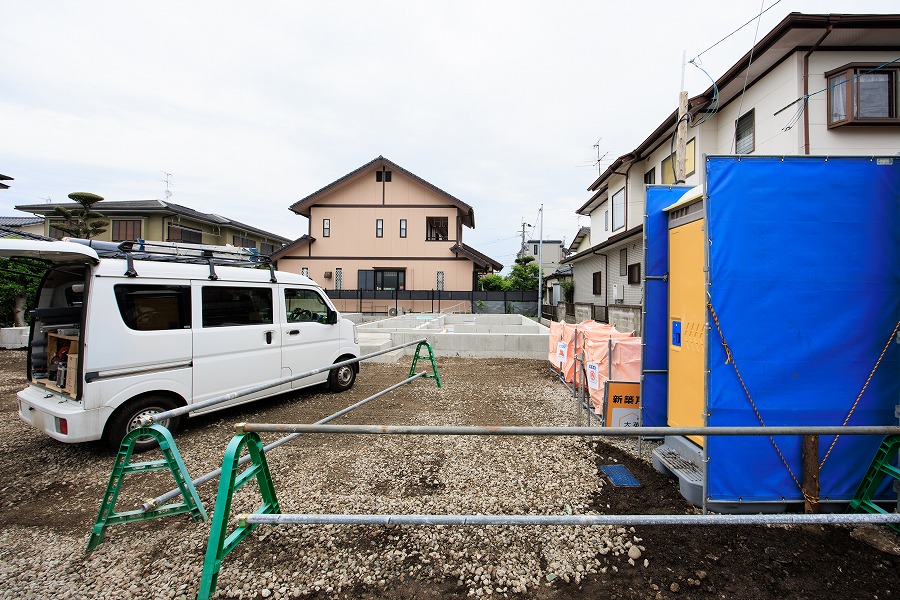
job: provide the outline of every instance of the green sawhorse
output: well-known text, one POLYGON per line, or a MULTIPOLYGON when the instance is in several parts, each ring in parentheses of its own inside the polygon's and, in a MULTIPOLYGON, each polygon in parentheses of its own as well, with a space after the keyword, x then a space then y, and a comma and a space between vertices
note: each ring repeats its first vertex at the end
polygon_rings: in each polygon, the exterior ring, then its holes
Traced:
MULTIPOLYGON (((897 457, 900 449, 900 434, 885 437, 859 487, 849 505, 847 511, 851 513, 889 514, 885 510, 875 504, 872 499, 885 477, 891 477, 895 480, 900 481, 900 469, 892 464, 897 457)), ((900 525, 893 523, 888 524, 895 531, 900 532, 900 525)))
POLYGON ((430 360, 432 367, 432 373, 424 375, 423 377, 435 380, 438 388, 442 388, 442 384, 431 345, 426 340, 418 343, 415 351, 414 356, 408 377, 414 377, 417 363, 420 359, 420 352, 423 347, 427 349, 428 355, 428 360, 430 360))
POLYGON ((87 551, 90 552, 103 542, 106 528, 110 525, 147 520, 182 513, 189 513, 195 522, 208 519, 205 510, 169 431, 164 427, 155 424, 150 426, 137 428, 129 432, 123 439, 117 454, 113 469, 89 541, 87 551), (150 511, 137 510, 122 512, 115 512, 115 506, 125 478, 128 474, 165 470, 170 470, 184 501, 165 505, 150 511), (156 439, 163 456, 160 460, 131 463, 135 441, 146 436, 156 439))
POLYGON ((215 590, 222 560, 248 535, 259 525, 241 522, 229 534, 228 529, 234 492, 255 478, 258 484, 263 503, 253 514, 279 514, 280 510, 264 451, 264 446, 258 434, 253 432, 237 434, 228 445, 224 456, 215 506, 197 600, 208 600, 215 590), (242 451, 246 446, 251 460, 251 465, 241 473, 239 462, 242 451))

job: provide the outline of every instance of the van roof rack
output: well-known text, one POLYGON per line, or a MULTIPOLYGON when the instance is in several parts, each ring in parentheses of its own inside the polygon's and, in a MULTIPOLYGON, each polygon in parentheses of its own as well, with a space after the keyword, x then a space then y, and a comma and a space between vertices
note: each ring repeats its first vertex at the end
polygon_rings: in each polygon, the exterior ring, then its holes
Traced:
POLYGON ((77 238, 64 238, 64 240, 85 245, 94 248, 100 258, 123 258, 127 261, 126 277, 137 277, 138 273, 134 267, 134 260, 145 260, 208 265, 210 271, 209 280, 218 280, 215 270, 215 265, 258 268, 265 267, 269 269, 271 283, 277 282, 270 256, 259 253, 257 249, 251 248, 170 242, 148 241, 142 239, 125 241, 119 243, 77 238))

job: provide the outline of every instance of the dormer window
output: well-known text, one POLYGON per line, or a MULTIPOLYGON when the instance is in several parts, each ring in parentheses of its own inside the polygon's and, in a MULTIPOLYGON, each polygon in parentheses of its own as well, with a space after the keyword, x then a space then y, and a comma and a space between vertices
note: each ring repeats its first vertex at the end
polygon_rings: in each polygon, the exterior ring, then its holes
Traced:
POLYGON ((851 63, 825 74, 828 85, 828 128, 850 125, 899 125, 897 105, 897 85, 899 68, 881 68, 877 65, 855 64, 851 63))

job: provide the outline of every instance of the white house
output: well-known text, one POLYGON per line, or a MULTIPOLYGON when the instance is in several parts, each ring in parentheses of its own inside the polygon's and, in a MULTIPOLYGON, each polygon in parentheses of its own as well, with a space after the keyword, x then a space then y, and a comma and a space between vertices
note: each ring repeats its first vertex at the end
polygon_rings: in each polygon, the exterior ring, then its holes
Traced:
MULTIPOLYGON (((693 186, 699 184, 705 154, 796 155, 880 155, 900 153, 900 14, 876 15, 829 14, 815 15, 791 13, 703 93, 687 100, 685 178, 677 183, 693 186)), ((646 184, 676 184, 674 142, 679 113, 677 109, 632 151, 618 158, 587 188, 593 195, 576 213, 590 217, 590 245, 561 261, 574 267, 576 319, 592 318, 611 321, 622 329, 640 329, 640 308, 643 292, 643 227, 646 184)))

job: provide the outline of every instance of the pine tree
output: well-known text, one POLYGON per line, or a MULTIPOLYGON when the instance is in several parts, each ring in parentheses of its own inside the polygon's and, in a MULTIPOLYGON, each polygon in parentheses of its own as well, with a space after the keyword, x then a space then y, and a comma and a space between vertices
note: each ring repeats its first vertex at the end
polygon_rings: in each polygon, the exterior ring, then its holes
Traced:
POLYGON ((69 210, 61 206, 55 207, 54 212, 64 220, 60 223, 54 223, 54 227, 66 233, 75 238, 86 239, 91 239, 105 232, 109 223, 102 214, 93 210, 93 206, 105 198, 89 192, 73 192, 67 196, 83 208, 69 210))

